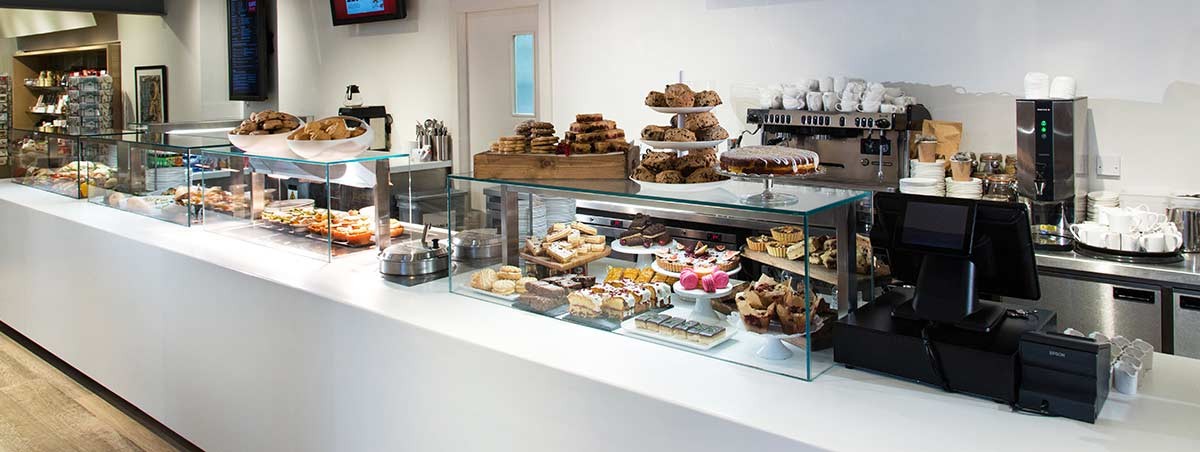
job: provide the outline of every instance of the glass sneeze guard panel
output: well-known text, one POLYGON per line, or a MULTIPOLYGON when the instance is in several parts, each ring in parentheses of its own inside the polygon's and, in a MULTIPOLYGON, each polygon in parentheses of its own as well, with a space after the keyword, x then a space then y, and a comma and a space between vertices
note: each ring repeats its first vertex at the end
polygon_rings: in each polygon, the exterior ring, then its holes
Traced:
POLYGON ((129 131, 102 129, 56 128, 24 129, 16 128, 11 130, 8 145, 13 182, 73 198, 87 197, 88 186, 81 184, 89 174, 94 174, 98 177, 108 178, 115 177, 116 169, 107 165, 99 166, 85 163, 80 160, 82 149, 80 140, 87 137, 123 136, 135 133, 129 131))

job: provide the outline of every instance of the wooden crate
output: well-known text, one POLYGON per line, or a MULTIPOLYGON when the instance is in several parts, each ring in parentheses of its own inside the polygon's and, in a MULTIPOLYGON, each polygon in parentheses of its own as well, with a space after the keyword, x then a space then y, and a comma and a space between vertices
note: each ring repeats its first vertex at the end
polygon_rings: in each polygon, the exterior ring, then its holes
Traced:
POLYGON ((627 179, 630 171, 629 153, 589 154, 566 156, 558 155, 481 153, 475 155, 473 169, 475 178, 516 180, 527 179, 627 179))

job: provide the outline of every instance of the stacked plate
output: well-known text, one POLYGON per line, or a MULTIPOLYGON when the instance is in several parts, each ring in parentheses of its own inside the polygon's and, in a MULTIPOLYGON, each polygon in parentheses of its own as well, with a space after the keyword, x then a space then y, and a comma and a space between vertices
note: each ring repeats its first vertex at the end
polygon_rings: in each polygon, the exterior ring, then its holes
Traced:
POLYGON ((1099 214, 1102 208, 1109 207, 1119 207, 1120 203, 1120 194, 1116 192, 1106 191, 1096 191, 1087 194, 1087 208, 1086 217, 1087 221, 1099 221, 1099 214))
POLYGON ((944 196, 946 189, 945 181, 946 173, 946 164, 945 160, 940 160, 930 163, 921 162, 913 158, 910 163, 910 178, 921 179, 930 179, 935 181, 941 193, 939 196, 944 196))
POLYGON ((543 228, 555 223, 568 223, 576 221, 576 202, 573 198, 555 197, 542 197, 545 209, 545 224, 543 228))
POLYGON ((900 179, 900 193, 930 196, 936 196, 940 197, 945 196, 945 183, 944 179, 922 178, 908 178, 900 179))
POLYGON ((945 178, 947 188, 946 193, 946 197, 968 199, 982 199, 983 186, 982 179, 977 178, 973 178, 969 181, 962 182, 954 180, 950 177, 945 178))

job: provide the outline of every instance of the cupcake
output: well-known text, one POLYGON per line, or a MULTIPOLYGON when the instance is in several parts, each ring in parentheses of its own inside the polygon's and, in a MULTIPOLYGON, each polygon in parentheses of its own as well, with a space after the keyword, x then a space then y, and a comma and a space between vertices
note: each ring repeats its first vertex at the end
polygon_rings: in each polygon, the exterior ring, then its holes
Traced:
POLYGON ((769 236, 763 235, 749 237, 746 239, 747 245, 747 249, 751 251, 766 252, 768 243, 773 239, 769 236))
POLYGON ((788 225, 783 226, 779 226, 771 229, 772 236, 776 241, 788 244, 795 243, 804 239, 804 234, 802 229, 796 226, 788 225))
POLYGON ((774 257, 783 258, 787 259, 787 252, 788 244, 775 241, 767 243, 766 248, 768 254, 774 257))

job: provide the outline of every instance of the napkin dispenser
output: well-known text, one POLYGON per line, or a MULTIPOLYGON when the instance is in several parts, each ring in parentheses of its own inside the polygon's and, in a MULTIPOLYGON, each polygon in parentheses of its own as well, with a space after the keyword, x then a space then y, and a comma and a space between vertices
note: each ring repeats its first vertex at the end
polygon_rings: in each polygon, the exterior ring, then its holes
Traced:
POLYGON ((1089 338, 1042 331, 1023 333, 1019 345, 1019 351, 1021 367, 1021 381, 1019 385, 1018 405, 1025 409, 1087 422, 1094 423, 1109 393, 1111 365, 1110 344, 1093 340, 1089 338))

